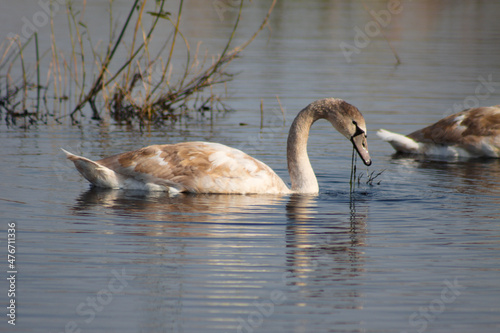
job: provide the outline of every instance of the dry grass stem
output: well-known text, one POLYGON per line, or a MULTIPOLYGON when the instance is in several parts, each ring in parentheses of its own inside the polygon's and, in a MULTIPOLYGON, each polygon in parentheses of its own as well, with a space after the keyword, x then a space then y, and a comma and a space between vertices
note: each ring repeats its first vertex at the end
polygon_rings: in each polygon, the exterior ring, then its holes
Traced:
MULTIPOLYGON (((105 115, 118 122, 137 123, 141 126, 178 120, 193 111, 201 115, 208 111, 213 122, 215 112, 228 110, 221 96, 217 95, 216 86, 223 84, 225 96, 227 96, 227 83, 233 79, 233 75, 227 72, 228 65, 248 46, 267 25, 271 13, 277 1, 273 1, 262 23, 251 37, 243 43, 234 47, 231 46, 242 15, 243 0, 240 0, 238 12, 233 27, 221 53, 210 60, 211 56, 201 50, 202 42, 198 42, 194 51, 180 29, 185 0, 180 0, 176 15, 164 11, 165 0, 154 0, 154 11, 146 11, 148 0, 135 0, 125 19, 117 29, 118 23, 114 20, 111 0, 109 15, 109 41, 93 43, 85 22, 86 1, 78 5, 72 2, 66 4, 67 21, 71 54, 61 53, 54 31, 54 12, 50 13, 51 42, 49 50, 40 53, 37 34, 35 37, 35 83, 31 83, 24 50, 32 41, 33 37, 21 42, 21 37, 0 43, 0 112, 5 111, 11 122, 15 123, 17 117, 29 115, 31 122, 41 119, 49 122, 49 114, 57 123, 69 115, 72 123, 80 123, 90 110, 92 119, 101 120, 105 115), (163 39, 160 49, 155 54, 151 53, 150 44, 160 21, 168 23, 172 29, 170 37, 163 39), (178 64, 180 58, 174 56, 175 50, 182 46, 186 50, 184 64, 178 64), (46 79, 42 86, 40 71, 46 67, 46 79), (16 80, 13 79, 13 68, 20 68, 21 72, 16 80), (128 56, 119 64, 117 53, 124 54, 128 56), (184 68, 182 73, 174 74, 174 68, 184 68), (131 35, 130 45, 123 37, 131 35), (27 109, 35 109, 30 114, 27 109)), ((283 116, 284 112, 277 96, 283 116)))

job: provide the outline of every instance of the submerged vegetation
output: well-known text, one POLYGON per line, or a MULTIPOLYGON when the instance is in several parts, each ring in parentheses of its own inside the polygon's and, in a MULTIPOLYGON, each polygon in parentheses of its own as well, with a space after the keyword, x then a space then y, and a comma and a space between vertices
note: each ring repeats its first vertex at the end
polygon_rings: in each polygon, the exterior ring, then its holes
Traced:
POLYGON ((214 87, 223 86, 234 77, 226 68, 256 37, 265 27, 277 0, 273 1, 261 24, 250 38, 238 46, 231 46, 242 14, 244 0, 240 1, 232 30, 223 49, 216 56, 201 51, 200 42, 194 49, 181 31, 180 26, 185 0, 179 0, 178 11, 174 14, 165 10, 165 0, 157 0, 147 7, 148 0, 135 0, 123 22, 116 22, 113 16, 112 0, 110 0, 109 15, 109 39, 105 45, 101 41, 94 43, 84 18, 86 2, 78 10, 70 0, 65 6, 71 52, 67 55, 60 49, 54 30, 54 5, 50 10, 51 44, 49 50, 40 50, 37 32, 27 39, 17 36, 9 38, 0 44, 0 112, 8 124, 18 124, 21 118, 22 126, 38 123, 62 122, 68 119, 74 124, 81 123, 83 117, 90 116, 94 120, 111 119, 119 123, 159 124, 169 121, 177 121, 193 112, 201 114, 228 110, 223 101, 224 94, 216 94, 214 87), (179 57, 174 58, 174 51, 180 48, 186 53, 183 63, 179 64, 179 57), (170 34, 160 33, 159 26, 167 22, 170 34), (35 52, 26 52, 29 46, 35 52), (181 67, 181 73, 174 73, 181 67), (146 9, 154 6, 154 10, 146 9))

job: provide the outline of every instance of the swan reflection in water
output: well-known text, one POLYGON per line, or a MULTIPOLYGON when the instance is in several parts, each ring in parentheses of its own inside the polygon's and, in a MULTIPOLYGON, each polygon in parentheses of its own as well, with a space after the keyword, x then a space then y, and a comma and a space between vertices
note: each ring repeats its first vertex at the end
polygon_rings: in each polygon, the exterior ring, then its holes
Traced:
MULTIPOLYGON (((299 290, 300 297, 318 297, 331 299, 333 308, 360 309, 364 306, 359 301, 360 294, 359 283, 355 281, 364 271, 365 256, 362 249, 365 245, 367 230, 367 212, 361 212, 356 207, 357 202, 353 199, 349 203, 345 202, 345 207, 349 207, 350 212, 320 212, 316 211, 318 196, 292 195, 287 207, 288 222, 286 232, 287 251, 286 258, 290 280, 291 287, 299 290)), ((362 210, 367 210, 364 206, 362 210)))
POLYGON ((76 213, 90 209, 94 206, 98 206, 111 209, 115 214, 127 216, 139 216, 144 220, 172 222, 221 222, 221 217, 225 220, 233 220, 241 218, 241 213, 251 213, 253 208, 257 214, 264 209, 284 204, 286 196, 269 194, 263 195, 236 195, 214 194, 199 194, 183 193, 172 196, 165 192, 118 190, 93 187, 81 195, 73 209, 76 213))
MULTIPOLYGON (((363 249, 365 245, 367 229, 366 224, 367 212, 360 213, 355 202, 325 194, 319 196, 309 195, 206 195, 182 194, 171 197, 164 193, 153 193, 112 190, 101 190, 94 188, 81 195, 73 209, 75 214, 84 214, 89 211, 106 209, 116 216, 122 216, 128 221, 126 225, 113 228, 119 233, 139 236, 136 243, 147 244, 146 254, 147 266, 138 279, 151 293, 161 292, 162 302, 149 301, 145 309, 151 325, 157 325, 166 319, 153 313, 179 313, 191 291, 185 290, 196 276, 204 275, 205 282, 197 282, 197 292, 202 294, 203 299, 228 303, 227 293, 239 295, 238 303, 252 305, 252 291, 277 285, 289 301, 307 304, 319 297, 330 300, 319 307, 324 311, 332 312, 338 309, 361 309, 363 305, 360 300, 361 291, 357 279, 363 274, 365 261, 363 249), (199 283, 210 287, 199 289, 199 283), (177 301, 165 302, 165 298, 177 301)), ((361 210, 367 209, 361 202, 361 210)))
MULTIPOLYGON (((182 223, 194 222, 199 223, 219 223, 223 226, 232 221, 252 221, 252 214, 257 214, 258 218, 262 218, 262 213, 269 217, 269 222, 258 221, 263 224, 283 224, 284 219, 283 208, 286 207, 287 227, 287 237, 296 233, 303 236, 319 234, 314 230, 317 226, 328 228, 320 235, 333 239, 332 235, 344 232, 354 235, 359 233, 364 234, 366 214, 356 213, 355 202, 351 201, 349 215, 345 212, 319 212, 315 209, 318 199, 317 195, 307 195, 295 194, 290 196, 276 195, 231 195, 197 194, 181 194, 170 196, 164 192, 156 192, 104 189, 93 187, 80 195, 72 209, 75 215, 84 214, 96 207, 110 209, 114 215, 135 218, 144 221, 182 223), (344 225, 343 220, 347 218, 348 222, 344 225), (343 226, 338 229, 341 222, 343 226)), ((362 241, 355 237, 349 239, 350 246, 363 246, 362 241)), ((154 223, 150 227, 167 229, 172 225, 154 223)), ((337 207, 345 207, 350 204, 336 202, 337 207)), ((345 249, 342 245, 338 250, 345 249)))
POLYGON ((223 231, 225 239, 229 242, 257 236, 268 238, 271 242, 284 232, 287 254, 286 265, 291 273, 298 274, 305 279, 312 270, 331 269, 330 275, 334 277, 340 274, 356 275, 362 269, 363 253, 361 249, 365 244, 366 232, 367 208, 356 209, 356 201, 340 201, 335 197, 331 198, 333 207, 327 211, 323 207, 319 209, 318 196, 294 194, 290 196, 270 195, 216 195, 182 194, 171 196, 162 192, 153 192, 110 190, 92 188, 79 197, 73 209, 75 214, 83 213, 96 207, 109 209, 116 215, 140 220, 143 227, 138 234, 148 236, 179 237, 179 243, 193 237, 208 237, 219 236, 223 231))
MULTIPOLYGON (((387 170, 385 177, 389 177, 385 182, 390 185, 405 187, 400 182, 414 181, 414 177, 421 177, 435 192, 450 191, 467 195, 454 197, 459 201, 442 202, 443 208, 447 208, 453 211, 460 212, 462 217, 470 217, 476 219, 480 216, 480 208, 489 202, 493 205, 500 205, 500 159, 450 159, 432 160, 425 158, 416 158, 397 154, 392 156, 392 161, 395 166, 391 170, 387 170)), ((500 209, 495 217, 491 215, 492 211, 487 210, 483 217, 487 219, 494 218, 500 218, 500 209)))

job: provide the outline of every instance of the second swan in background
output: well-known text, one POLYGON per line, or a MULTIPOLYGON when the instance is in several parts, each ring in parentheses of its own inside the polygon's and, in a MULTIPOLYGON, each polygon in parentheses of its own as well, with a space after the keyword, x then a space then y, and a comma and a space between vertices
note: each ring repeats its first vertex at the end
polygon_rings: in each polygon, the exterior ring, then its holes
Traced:
POLYGON ((446 157, 483 157, 500 158, 500 106, 471 108, 463 111, 446 117, 431 125, 416 131, 406 136, 381 129, 376 134, 385 141, 389 142, 397 152, 404 153, 430 155, 446 157))

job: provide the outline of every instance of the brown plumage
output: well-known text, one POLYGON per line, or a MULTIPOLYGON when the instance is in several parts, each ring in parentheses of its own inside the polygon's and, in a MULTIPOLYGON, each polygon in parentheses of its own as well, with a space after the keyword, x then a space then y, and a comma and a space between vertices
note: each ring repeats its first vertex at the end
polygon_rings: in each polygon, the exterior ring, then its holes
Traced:
POLYGON ((169 145, 154 145, 102 159, 98 163, 124 176, 136 179, 138 174, 142 175, 142 181, 175 188, 181 192, 205 193, 207 188, 211 189, 210 193, 240 193, 239 187, 245 186, 247 193, 255 193, 261 187, 276 188, 281 192, 289 191, 281 179, 265 164, 240 151, 217 143, 199 142, 187 142, 169 145), (247 179, 252 179, 251 183, 247 179))

